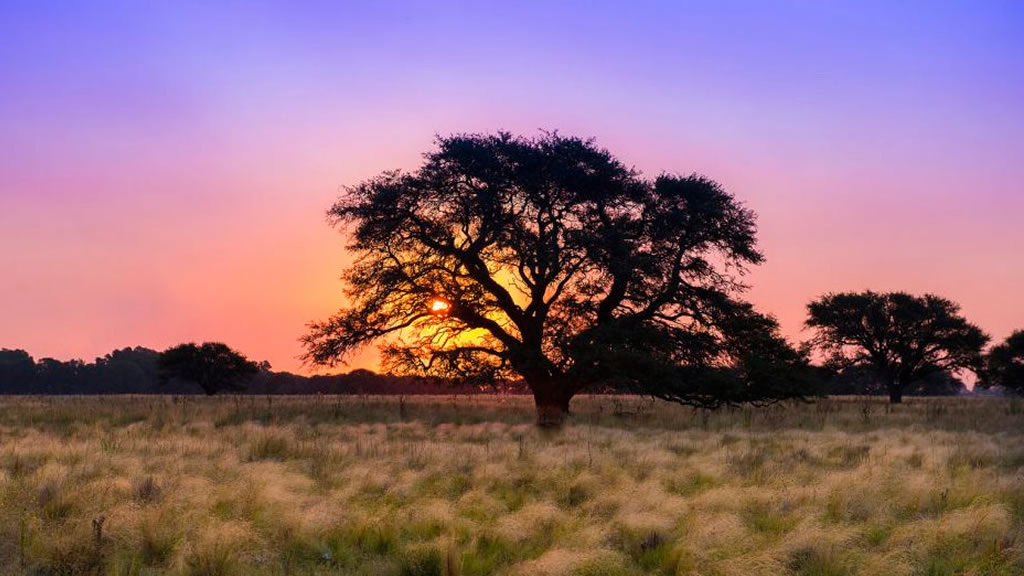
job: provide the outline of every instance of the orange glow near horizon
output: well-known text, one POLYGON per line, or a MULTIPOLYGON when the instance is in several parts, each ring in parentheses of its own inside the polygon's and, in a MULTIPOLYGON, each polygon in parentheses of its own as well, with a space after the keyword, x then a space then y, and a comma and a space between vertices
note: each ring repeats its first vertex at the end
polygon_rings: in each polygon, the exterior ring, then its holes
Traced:
POLYGON ((430 305, 430 309, 431 313, 438 315, 442 315, 447 313, 450 309, 450 304, 444 300, 439 298, 436 298, 431 301, 430 305))

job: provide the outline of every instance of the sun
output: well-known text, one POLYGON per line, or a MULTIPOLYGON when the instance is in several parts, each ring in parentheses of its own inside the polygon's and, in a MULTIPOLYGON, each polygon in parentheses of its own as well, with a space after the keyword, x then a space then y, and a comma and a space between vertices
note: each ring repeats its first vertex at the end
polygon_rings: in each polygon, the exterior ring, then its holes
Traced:
POLYGON ((435 298, 431 300, 429 305, 431 313, 439 315, 446 314, 450 309, 450 304, 446 301, 439 298, 435 298))

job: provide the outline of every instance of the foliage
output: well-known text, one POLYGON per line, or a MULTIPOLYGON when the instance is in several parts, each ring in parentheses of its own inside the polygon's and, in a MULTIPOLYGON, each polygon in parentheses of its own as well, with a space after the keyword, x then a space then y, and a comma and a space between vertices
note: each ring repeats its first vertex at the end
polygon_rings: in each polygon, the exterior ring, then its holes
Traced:
POLYGON ((165 381, 176 379, 194 383, 201 387, 206 394, 213 395, 222 390, 244 390, 247 379, 259 372, 258 364, 249 360, 223 343, 208 342, 200 345, 190 343, 172 347, 160 354, 159 360, 160 378, 165 381))
MULTIPOLYGON (((89 363, 78 360, 62 361, 45 357, 37 362, 24 350, 0 350, 0 394, 175 394, 188 395, 204 392, 194 383, 177 380, 160 383, 158 361, 160 352, 142 347, 118 349, 89 363)), ((245 394, 365 394, 370 392, 407 395, 413 394, 462 393, 480 392, 477 388, 415 378, 379 374, 363 369, 353 370, 347 374, 317 375, 308 376, 272 371, 269 362, 259 362, 260 372, 248 380, 245 394)))
POLYGON ((37 371, 35 362, 31 355, 22 349, 14 350, 6 349, 0 349, 0 383, 17 382, 29 381, 35 378, 37 371))
MULTIPOLYGON (((823 394, 832 395, 888 395, 886 383, 871 366, 852 366, 838 373, 825 370, 823 394)), ((948 372, 934 372, 912 382, 903 390, 905 396, 954 396, 969 392, 964 382, 948 372)))
POLYGON ((859 293, 844 293, 828 294, 809 304, 807 326, 815 330, 810 346, 827 355, 827 365, 837 372, 867 366, 882 379, 893 402, 900 402, 907 386, 938 373, 950 373, 965 369, 980 373, 982 366, 982 348, 989 338, 980 329, 963 318, 955 302, 930 294, 919 297, 902 292, 880 293, 868 291, 859 293))
POLYGON ((992 348, 987 355, 985 375, 981 382, 982 386, 988 387, 997 386, 1009 391, 1024 395, 1024 330, 1019 330, 1010 335, 1004 342, 992 348))
POLYGON ((327 320, 313 323, 305 341, 308 361, 332 366, 366 344, 383 339, 385 364, 391 371, 482 383, 522 377, 533 392, 539 409, 567 410, 570 397, 583 390, 604 387, 634 391, 701 407, 799 396, 806 392, 771 375, 768 366, 797 370, 804 360, 779 336, 776 323, 738 299, 744 269, 763 260, 755 245, 755 215, 713 181, 700 176, 643 178, 592 142, 551 133, 532 139, 503 134, 444 136, 415 173, 391 172, 349 188, 328 213, 333 221, 351 231, 349 250, 359 257, 344 276, 349 307, 327 320))
POLYGON ((9 394, 86 394, 132 393, 155 391, 158 352, 142 347, 118 349, 89 363, 79 360, 61 361, 51 358, 42 358, 37 362, 26 352, 19 350, 0 350, 0 393, 9 394))

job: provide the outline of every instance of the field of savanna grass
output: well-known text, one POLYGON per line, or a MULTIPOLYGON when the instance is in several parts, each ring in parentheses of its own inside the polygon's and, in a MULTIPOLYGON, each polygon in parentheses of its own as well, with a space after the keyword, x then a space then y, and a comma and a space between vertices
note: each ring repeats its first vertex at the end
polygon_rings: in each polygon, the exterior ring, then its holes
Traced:
POLYGON ((829 399, 812 403, 706 412, 637 398, 583 397, 573 401, 574 416, 560 432, 536 429, 531 399, 524 397, 10 397, 0 398, 0 574, 233 575, 289 574, 440 575, 929 575, 1024 575, 1024 403, 1005 398, 913 399, 891 408, 881 399, 829 399))

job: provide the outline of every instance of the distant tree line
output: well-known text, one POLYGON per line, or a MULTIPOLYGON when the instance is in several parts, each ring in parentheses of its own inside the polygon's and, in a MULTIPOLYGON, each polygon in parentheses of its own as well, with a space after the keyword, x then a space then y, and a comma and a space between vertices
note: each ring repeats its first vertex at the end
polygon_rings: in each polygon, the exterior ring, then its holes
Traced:
MULTIPOLYGON (((228 377, 204 386, 197 380, 174 375, 167 364, 180 363, 181 351, 192 345, 180 345, 162 352, 143 347, 117 349, 89 364, 79 360, 62 361, 51 358, 34 359, 28 352, 18 349, 0 349, 0 395, 52 394, 57 395, 92 394, 170 394, 189 395, 227 391, 243 394, 404 394, 483 393, 496 391, 525 393, 529 390, 522 383, 502 382, 488 388, 452 381, 380 374, 362 368, 344 374, 307 376, 272 371, 269 362, 252 363, 254 371, 233 382, 228 377)), ((1017 331, 1002 344, 993 347, 985 359, 975 391, 1024 393, 1024 331, 1017 331)), ((841 370, 827 362, 822 366, 813 367, 812 379, 822 395, 890 395, 889 385, 871 365, 850 365, 841 370)), ((902 391, 906 396, 952 396, 970 392, 964 382, 947 370, 933 370, 908 383, 902 391)), ((608 387, 590 391, 596 393, 614 393, 623 391, 608 387)))
MULTIPOLYGON (((34 359, 26 350, 0 348, 0 394, 24 395, 31 394, 72 395, 77 394, 175 394, 186 395, 210 393, 194 378, 183 377, 173 370, 161 369, 161 352, 143 347, 129 347, 116 350, 89 363, 79 360, 62 361, 51 358, 34 359)), ((410 377, 384 375, 360 368, 344 374, 306 376, 271 370, 268 362, 255 363, 256 370, 222 388, 231 378, 206 384, 213 392, 226 391, 245 394, 403 394, 473 393, 482 391, 477 388, 410 377)), ((164 351, 164 358, 173 359, 187 344, 164 351)))

